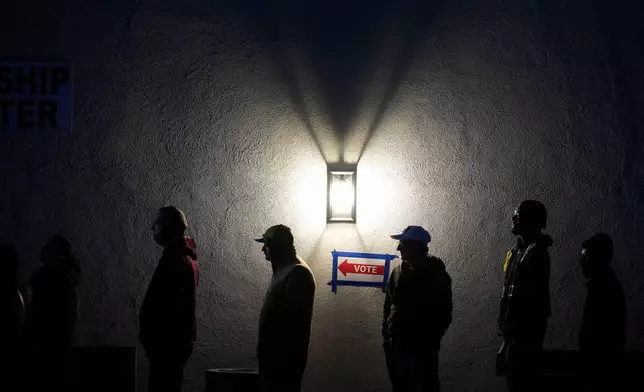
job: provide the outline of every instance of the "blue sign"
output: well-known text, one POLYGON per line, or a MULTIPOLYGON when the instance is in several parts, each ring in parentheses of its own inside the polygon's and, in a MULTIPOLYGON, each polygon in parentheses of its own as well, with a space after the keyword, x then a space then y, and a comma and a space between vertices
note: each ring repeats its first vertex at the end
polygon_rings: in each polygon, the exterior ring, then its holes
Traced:
POLYGON ((339 252, 335 250, 331 252, 333 259, 332 280, 328 283, 332 288, 332 293, 337 293, 337 286, 369 287, 376 287, 385 290, 390 271, 390 262, 398 256, 387 254, 379 254, 348 252, 339 252), (342 273, 339 276, 338 272, 342 273))
POLYGON ((72 96, 73 88, 72 67, 69 62, 57 61, 8 61, 0 60, 0 132, 23 132, 28 131, 69 132, 72 127, 72 96))

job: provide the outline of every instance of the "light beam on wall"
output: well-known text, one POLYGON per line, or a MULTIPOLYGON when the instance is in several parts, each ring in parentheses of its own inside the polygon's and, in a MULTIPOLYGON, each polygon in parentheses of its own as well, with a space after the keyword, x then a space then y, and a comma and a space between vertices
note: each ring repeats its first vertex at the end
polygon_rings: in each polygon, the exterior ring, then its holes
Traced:
POLYGON ((351 223, 355 223, 356 219, 356 189, 357 165, 343 164, 328 165, 327 209, 327 222, 332 223, 338 222, 351 223))

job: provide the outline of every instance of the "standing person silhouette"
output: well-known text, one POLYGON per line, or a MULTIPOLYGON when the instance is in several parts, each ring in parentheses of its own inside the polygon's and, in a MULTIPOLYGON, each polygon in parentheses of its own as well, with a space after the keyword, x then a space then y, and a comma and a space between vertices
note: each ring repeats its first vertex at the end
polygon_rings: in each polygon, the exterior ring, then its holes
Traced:
POLYGON ((624 292, 610 265, 613 258, 613 243, 609 236, 604 233, 600 233, 583 242, 580 259, 583 276, 589 280, 586 284, 587 294, 582 323, 579 335, 579 345, 582 356, 583 372, 588 391, 598 391, 619 390, 618 383, 620 379, 618 372, 623 357, 626 331, 626 309, 624 292))
POLYGON ((550 237, 541 232, 546 228, 547 212, 543 204, 533 200, 522 201, 515 211, 512 220, 512 232, 517 238, 517 244, 508 252, 504 266, 505 277, 498 321, 499 331, 504 340, 500 355, 506 375, 508 387, 511 392, 539 391, 542 387, 542 360, 543 342, 547 328, 547 321, 551 313, 549 293, 550 259, 548 248, 554 243, 550 237))
POLYGON ((80 278, 80 270, 70 242, 62 236, 57 234, 41 248, 41 257, 42 267, 30 278, 31 298, 31 304, 28 315, 28 335, 29 343, 35 350, 36 365, 43 373, 33 380, 37 385, 36 390, 66 390, 69 386, 70 367, 72 362, 72 349, 75 342, 75 332, 78 315, 79 297, 77 288, 80 278))
POLYGON ((312 272, 307 264, 297 256, 291 229, 283 225, 276 225, 268 229, 261 238, 254 240, 263 244, 262 250, 267 261, 271 263, 273 274, 260 314, 257 353, 259 366, 260 392, 300 392, 302 380, 307 364, 316 284, 312 272))
POLYGON ((196 338, 196 291, 199 275, 199 269, 197 265, 197 251, 195 241, 187 235, 188 224, 184 213, 176 207, 168 206, 160 209, 152 228, 155 242, 163 247, 163 253, 152 278, 140 311, 140 324, 139 339, 150 362, 149 381, 148 391, 153 392, 180 392, 183 381, 183 369, 192 354, 196 338))
POLYGON ((382 326, 383 346, 390 379, 394 392, 440 392, 440 385, 438 369, 438 355, 442 338, 452 321, 452 302, 451 279, 442 260, 429 254, 428 245, 431 240, 430 234, 420 226, 409 226, 401 234, 390 236, 399 241, 398 246, 401 255, 402 263, 393 269, 387 283, 382 326))

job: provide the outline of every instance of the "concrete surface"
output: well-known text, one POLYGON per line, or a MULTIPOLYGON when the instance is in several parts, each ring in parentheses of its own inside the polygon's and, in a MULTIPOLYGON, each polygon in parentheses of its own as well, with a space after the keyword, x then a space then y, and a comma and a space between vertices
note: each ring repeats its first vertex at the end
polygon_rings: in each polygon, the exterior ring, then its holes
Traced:
MULTIPOLYGON (((161 250, 152 241, 150 228, 157 208, 170 202, 184 209, 200 249, 201 282, 198 291, 198 346, 186 370, 186 391, 203 391, 205 368, 254 366, 257 317, 271 272, 253 238, 277 222, 293 227, 299 252, 310 264, 319 282, 308 371, 304 383, 307 391, 384 391, 389 389, 378 336, 383 295, 378 289, 342 288, 333 296, 329 287, 331 250, 393 252, 396 244, 386 236, 411 224, 425 225, 433 235, 432 252, 445 260, 454 282, 455 321, 445 337, 441 357, 441 376, 446 391, 488 391, 504 384, 494 376, 494 352, 499 344, 495 324, 505 251, 514 243, 508 227, 514 206, 524 198, 540 198, 550 210, 549 232, 555 240, 551 281, 553 313, 546 341, 550 348, 575 348, 585 292, 576 259, 581 241, 601 229, 615 237, 616 269, 629 301, 628 349, 644 350, 644 185, 642 153, 644 34, 641 26, 642 6, 623 2, 533 0, 522 2, 505 1, 399 2, 319 2, 307 9, 300 0, 272 8, 244 2, 122 0, 92 2, 35 0, 2 6, 0 53, 13 56, 64 56, 75 63, 74 128, 72 134, 0 134, 0 239, 16 241, 24 261, 20 271, 22 280, 37 268, 39 248, 54 231, 64 233, 75 245, 83 270, 79 343, 87 345, 136 345, 138 311, 161 250), (359 162, 357 225, 325 225, 325 161, 359 162)), ((139 353, 139 388, 147 384, 147 360, 139 353)))

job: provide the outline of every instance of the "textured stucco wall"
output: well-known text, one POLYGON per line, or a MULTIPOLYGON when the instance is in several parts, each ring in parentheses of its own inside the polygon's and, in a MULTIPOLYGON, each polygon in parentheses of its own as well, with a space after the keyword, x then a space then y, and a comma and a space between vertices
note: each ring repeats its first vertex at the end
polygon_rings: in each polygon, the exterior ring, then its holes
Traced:
MULTIPOLYGON (((432 252, 445 260, 454 282, 455 320, 443 341, 441 374, 446 390, 486 391, 503 384, 493 374, 494 351, 499 344, 495 328, 503 256, 514 240, 508 230, 512 209, 522 198, 540 198, 550 210, 549 233, 554 237, 552 277, 553 315, 545 344, 553 348, 575 348, 585 290, 576 261, 580 241, 600 229, 615 236, 616 269, 629 301, 628 348, 644 350, 644 254, 642 132, 644 37, 640 26, 641 6, 582 1, 455 1, 409 10, 411 1, 375 6, 370 2, 329 2, 307 9, 301 2, 271 10, 250 4, 217 5, 196 1, 22 2, 3 14, 0 53, 10 55, 64 56, 76 63, 74 131, 66 135, 28 134, 0 135, 0 238, 16 241, 24 259, 20 274, 24 280, 37 266, 38 248, 53 231, 63 232, 74 242, 83 266, 79 343, 93 345, 136 345, 138 309, 160 252, 151 239, 150 224, 158 207, 171 202, 185 209, 200 249, 199 344, 187 368, 187 391, 201 390, 206 367, 253 366, 256 320, 270 272, 252 238, 273 223, 284 222, 295 230, 299 252, 310 263, 319 282, 306 391, 385 391, 388 386, 378 335, 383 294, 375 289, 342 288, 333 296, 328 286, 332 249, 391 253, 396 245, 386 236, 410 224, 422 224, 433 234, 432 252), (325 159, 359 161, 357 225, 325 225, 325 159), (303 39, 306 29, 332 38, 303 39)), ((140 387, 146 385, 147 363, 141 354, 140 387)))

